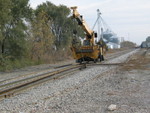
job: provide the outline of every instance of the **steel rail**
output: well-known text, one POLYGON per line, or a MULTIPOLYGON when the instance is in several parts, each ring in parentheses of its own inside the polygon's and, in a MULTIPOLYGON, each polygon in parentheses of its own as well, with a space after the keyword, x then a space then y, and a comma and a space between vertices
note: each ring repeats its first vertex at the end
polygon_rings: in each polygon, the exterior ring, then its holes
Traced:
POLYGON ((33 77, 26 79, 20 80, 22 81, 17 81, 17 85, 15 82, 11 83, 9 83, 6 85, 11 87, 5 88, 0 90, 0 97, 7 97, 8 95, 12 95, 10 93, 14 92, 14 91, 24 87, 32 84, 42 80, 53 76, 61 73, 69 71, 74 69, 78 69, 82 67, 84 65, 74 65, 74 66, 67 68, 62 69, 47 73, 33 77))

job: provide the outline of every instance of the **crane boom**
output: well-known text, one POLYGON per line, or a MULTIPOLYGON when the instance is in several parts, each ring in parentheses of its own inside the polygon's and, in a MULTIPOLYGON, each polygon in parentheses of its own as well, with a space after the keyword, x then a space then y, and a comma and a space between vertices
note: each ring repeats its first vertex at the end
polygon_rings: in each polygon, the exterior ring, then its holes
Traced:
POLYGON ((83 18, 82 15, 79 14, 77 10, 77 7, 71 7, 71 8, 73 11, 73 18, 75 18, 76 19, 78 23, 86 33, 87 37, 85 38, 90 39, 91 39, 94 33, 94 31, 89 28, 89 27, 83 18))

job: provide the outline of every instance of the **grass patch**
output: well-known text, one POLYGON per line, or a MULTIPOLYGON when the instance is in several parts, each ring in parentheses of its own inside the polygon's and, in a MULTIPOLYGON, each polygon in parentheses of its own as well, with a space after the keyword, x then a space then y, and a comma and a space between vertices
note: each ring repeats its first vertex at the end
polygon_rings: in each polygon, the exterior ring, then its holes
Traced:
POLYGON ((0 67, 0 71, 5 71, 5 72, 20 68, 22 68, 28 66, 40 64, 40 62, 35 62, 31 60, 27 59, 13 60, 7 59, 3 60, 5 59, 2 60, 1 58, 0 67))

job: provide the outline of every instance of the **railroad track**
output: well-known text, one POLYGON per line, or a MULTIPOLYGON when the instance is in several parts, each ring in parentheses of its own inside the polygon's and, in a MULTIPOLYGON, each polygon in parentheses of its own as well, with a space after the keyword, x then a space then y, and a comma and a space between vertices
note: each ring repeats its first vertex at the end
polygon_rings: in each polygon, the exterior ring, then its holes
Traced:
POLYGON ((65 68, 50 72, 42 74, 35 76, 34 76, 27 78, 16 81, 11 82, 6 84, 1 85, 0 88, 0 98, 4 98, 9 97, 20 91, 21 91, 29 87, 36 85, 40 83, 42 83, 48 80, 49 79, 55 79, 59 78, 59 74, 61 73, 62 74, 67 74, 72 72, 73 71, 78 70, 85 67, 83 66, 85 65, 72 65, 72 66, 65 68))
MULTIPOLYGON (((21 75, 16 77, 8 78, 10 79, 1 80, 0 82, 0 86, 3 84, 13 81, 28 77, 32 76, 30 75, 35 75, 40 73, 44 73, 48 72, 52 69, 57 69, 67 67, 73 65, 77 65, 75 63, 73 64, 68 64, 57 66, 54 67, 43 71, 30 73, 29 74, 21 75)), ((133 50, 123 50, 125 51, 117 52, 110 54, 110 56, 106 56, 106 60, 105 58, 106 61, 114 58, 124 54, 133 50)), ((105 65, 104 63, 106 62, 100 62, 103 63, 105 65)))
POLYGON ((110 54, 110 56, 106 56, 106 60, 109 60, 117 57, 130 52, 134 50, 132 49, 128 49, 130 50, 126 50, 114 53, 110 54))
MULTIPOLYGON (((87 67, 88 66, 98 65, 103 66, 109 65, 110 66, 122 65, 122 63, 110 63, 112 64, 103 62, 101 63, 94 63, 88 64, 84 63, 80 65, 78 64, 69 64, 55 67, 56 70, 49 72, 48 72, 41 74, 25 78, 7 83, 0 84, 0 99, 3 99, 14 95, 18 93, 19 92, 31 87, 42 83, 46 81, 59 78, 66 75, 67 74, 69 74, 78 70, 81 70, 87 67)), ((111 59, 122 54, 128 53, 127 52, 127 51, 125 52, 121 52, 117 53, 114 55, 110 57, 108 58, 111 59)))

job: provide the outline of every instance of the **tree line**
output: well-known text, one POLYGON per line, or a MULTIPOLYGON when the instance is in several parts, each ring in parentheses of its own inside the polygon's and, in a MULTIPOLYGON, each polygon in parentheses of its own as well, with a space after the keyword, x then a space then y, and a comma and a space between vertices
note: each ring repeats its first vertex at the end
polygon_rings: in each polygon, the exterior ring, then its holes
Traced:
POLYGON ((66 56, 68 56, 70 49, 72 39, 73 35, 73 29, 76 29, 78 31, 78 35, 83 36, 83 32, 81 28, 75 23, 74 22, 70 16, 71 12, 69 8, 63 5, 61 5, 57 6, 52 3, 48 1, 44 3, 39 5, 35 10, 30 7, 29 0, 0 0, 0 70, 7 70, 20 67, 42 63, 48 63, 56 60, 57 59, 64 59, 66 54, 66 56))

